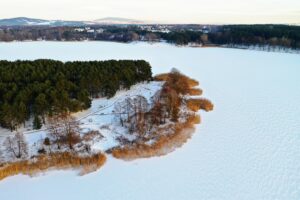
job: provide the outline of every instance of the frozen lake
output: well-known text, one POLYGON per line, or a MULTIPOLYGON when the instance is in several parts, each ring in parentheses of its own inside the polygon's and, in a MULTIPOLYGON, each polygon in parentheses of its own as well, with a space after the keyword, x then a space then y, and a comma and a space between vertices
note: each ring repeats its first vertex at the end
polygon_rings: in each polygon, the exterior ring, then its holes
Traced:
POLYGON ((103 42, 19 42, 14 43, 0 43, 0 59, 10 60, 48 58, 65 61, 72 60, 140 59, 145 59, 151 63, 154 73, 167 72, 174 66, 184 73, 200 81, 200 85, 204 92, 204 96, 212 100, 215 105, 215 110, 210 113, 202 113, 202 122, 191 140, 180 149, 164 157, 139 160, 131 162, 126 162, 110 158, 100 171, 82 177, 76 176, 75 172, 69 171, 65 172, 59 171, 49 172, 44 175, 33 178, 19 175, 0 182, 0 199, 26 200, 83 199, 105 199, 110 200, 117 199, 140 200, 185 199, 190 200, 213 199, 264 199, 295 200, 300 198, 300 56, 295 54, 271 53, 245 50, 214 48, 197 48, 177 47, 165 44, 156 44, 152 45, 144 43, 130 44, 103 42))

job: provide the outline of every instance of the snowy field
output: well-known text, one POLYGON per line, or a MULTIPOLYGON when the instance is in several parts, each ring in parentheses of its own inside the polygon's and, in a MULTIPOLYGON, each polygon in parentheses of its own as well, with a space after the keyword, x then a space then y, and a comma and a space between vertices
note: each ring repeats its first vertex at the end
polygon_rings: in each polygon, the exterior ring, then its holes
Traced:
POLYGON ((210 113, 201 113, 202 121, 192 139, 181 148, 164 157, 138 160, 130 162, 121 161, 110 157, 104 167, 94 173, 81 177, 73 171, 53 171, 34 178, 20 175, 12 177, 0 182, 0 199, 26 200, 81 199, 105 199, 109 200, 118 199, 143 199, 147 200, 176 199, 198 200, 205 199, 250 199, 261 199, 296 200, 300 199, 300 56, 295 54, 273 53, 247 50, 212 48, 199 48, 177 47, 165 44, 156 44, 152 45, 144 43, 126 44, 103 42, 31 42, 17 43, 0 43, 0 58, 9 60, 47 58, 58 59, 63 61, 72 60, 140 59, 145 59, 151 63, 154 73, 167 72, 174 66, 184 73, 200 81, 200 87, 203 88, 205 97, 209 98, 215 105, 214 111, 210 113))

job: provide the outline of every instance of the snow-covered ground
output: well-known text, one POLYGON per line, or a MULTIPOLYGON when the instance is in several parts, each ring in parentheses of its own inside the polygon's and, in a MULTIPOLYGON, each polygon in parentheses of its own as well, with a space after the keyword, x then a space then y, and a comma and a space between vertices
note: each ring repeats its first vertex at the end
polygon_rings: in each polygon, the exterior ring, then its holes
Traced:
MULTIPOLYGON (((117 146, 120 144, 117 139, 117 138, 121 136, 131 140, 135 139, 135 136, 131 134, 128 134, 126 128, 120 126, 119 120, 117 118, 114 112, 116 104, 124 102, 127 98, 133 99, 139 96, 143 96, 147 100, 149 108, 151 105, 151 98, 161 90, 164 82, 151 81, 137 84, 133 86, 128 90, 121 90, 116 93, 114 97, 110 98, 103 98, 93 99, 92 103, 91 108, 82 112, 74 113, 73 115, 79 123, 81 129, 82 135, 90 131, 99 131, 102 137, 101 140, 94 140, 91 145, 91 149, 97 152, 101 151, 104 152, 109 149, 117 146)), ((38 151, 41 147, 45 138, 50 136, 47 135, 48 131, 46 125, 39 130, 29 130, 31 128, 24 128, 18 129, 19 132, 23 132, 29 148, 30 152, 29 157, 36 155, 38 155, 38 151)), ((1 128, 0 131, 0 144, 4 144, 3 143, 7 136, 13 135, 15 134, 6 129, 1 128)), ((11 158, 2 154, 4 161, 11 161, 11 158)), ((5 151, 1 145, 0 150, 5 151)), ((31 122, 27 122, 28 125, 31 122)))
POLYGON ((120 127, 120 123, 116 118, 114 112, 115 104, 123 102, 127 97, 132 99, 140 95, 146 98, 146 99, 150 106, 151 98, 162 88, 163 82, 157 82, 153 81, 148 83, 141 83, 133 86, 128 90, 119 91, 114 97, 109 99, 103 98, 97 99, 92 101, 92 105, 90 109, 84 112, 75 114, 75 116, 80 122, 80 126, 83 130, 85 132, 92 130, 99 130, 104 137, 102 140, 93 144, 92 149, 103 151, 103 152, 120 144, 115 140, 119 136, 125 136, 130 138, 133 135, 126 134, 127 132, 125 128, 120 127))
POLYGON ((212 100, 215 105, 214 111, 208 114, 202 113, 202 121, 192 139, 180 149, 163 157, 126 162, 109 157, 107 163, 97 172, 81 177, 72 171, 56 171, 48 172, 43 176, 32 178, 20 175, 6 179, 0 182, 0 199, 43 199, 47 200, 62 199, 147 199, 153 200, 168 199, 187 199, 191 200, 212 199, 268 199, 291 200, 300 198, 300 78, 300 56, 295 54, 274 53, 245 50, 217 48, 199 48, 177 47, 165 44, 148 44, 144 43, 130 44, 124 44, 105 42, 60 43, 56 42, 27 42, 25 43, 0 43, 0 59, 25 59, 48 58, 64 60, 145 59, 151 63, 154 73, 167 72, 174 66, 189 76, 200 81, 200 86, 204 91, 205 96, 212 100))

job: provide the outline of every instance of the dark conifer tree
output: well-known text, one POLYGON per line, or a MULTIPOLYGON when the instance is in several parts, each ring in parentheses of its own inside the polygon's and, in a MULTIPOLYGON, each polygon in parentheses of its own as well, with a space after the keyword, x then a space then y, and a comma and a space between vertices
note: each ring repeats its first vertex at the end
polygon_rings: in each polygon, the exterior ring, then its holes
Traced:
POLYGON ((144 61, 133 61, 125 60, 117 61, 113 60, 107 61, 71 62, 64 63, 59 61, 49 60, 37 60, 35 61, 17 61, 13 62, 5 61, 0 61, 0 125, 13 130, 17 128, 29 118, 35 116, 36 127, 41 120, 45 124, 45 116, 48 115, 58 114, 64 112, 74 112, 91 107, 91 98, 96 97, 112 97, 118 89, 127 88, 141 81, 148 81, 152 79, 151 65, 144 61))
POLYGON ((34 116, 33 125, 33 129, 37 130, 41 128, 42 127, 42 123, 40 118, 36 115, 34 116))

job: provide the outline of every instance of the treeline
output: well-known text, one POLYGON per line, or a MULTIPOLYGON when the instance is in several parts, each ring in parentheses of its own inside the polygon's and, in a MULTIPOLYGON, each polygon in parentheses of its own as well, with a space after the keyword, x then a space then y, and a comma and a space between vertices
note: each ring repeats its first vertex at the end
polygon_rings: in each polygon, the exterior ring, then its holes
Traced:
POLYGON ((218 44, 228 44, 249 45, 262 45, 281 46, 289 48, 300 48, 300 26, 276 25, 231 25, 229 26, 223 26, 217 33, 209 33, 208 38, 211 43, 218 44))
POLYGON ((193 31, 177 31, 169 33, 164 33, 160 35, 161 38, 169 42, 178 44, 183 45, 190 43, 200 43, 204 45, 227 45, 231 44, 238 45, 260 45, 279 46, 283 47, 296 49, 300 48, 300 26, 276 25, 229 25, 227 26, 221 26, 217 29, 208 33, 205 33, 193 31))
MULTIPOLYGON (((112 26, 105 27, 105 32, 98 33, 94 30, 101 29, 101 31, 103 27, 94 27, 89 30, 93 30, 95 32, 90 32, 86 30, 82 31, 76 31, 74 27, 48 27, 38 26, 36 27, 20 27, 0 28, 0 41, 7 41, 5 42, 14 41, 22 41, 31 40, 36 41, 40 40, 53 41, 76 41, 89 40, 108 41, 129 42, 137 40, 140 40, 140 36, 137 31, 137 29, 133 27, 127 28, 120 28, 112 26)), ((82 30, 86 27, 81 27, 82 30)))
POLYGON ((92 98, 101 96, 110 97, 114 95, 116 91, 123 88, 127 88, 139 82, 152 80, 151 66, 146 61, 134 61, 124 60, 118 61, 112 60, 108 61, 72 62, 63 62, 51 60, 37 60, 35 61, 17 61, 13 62, 5 61, 0 61, 0 125, 11 130, 15 130, 22 124, 26 122, 30 117, 34 117, 33 126, 38 130, 45 121, 45 116, 57 114, 64 112, 76 112, 90 107, 92 98))
MULTIPOLYGON (((4 28, 0 29, 0 41, 9 41, 18 40, 22 41, 27 40, 38 40, 61 41, 71 41, 92 40, 125 42, 138 41, 159 41, 164 40, 170 43, 181 45, 186 45, 190 43, 195 43, 205 45, 260 45, 279 46, 288 48, 299 49, 300 47, 300 26, 280 25, 240 25, 210 26, 214 28, 203 30, 200 27, 196 26, 183 25, 179 27, 175 26, 174 27, 170 26, 170 33, 154 32, 144 30, 138 26, 127 26, 123 27, 117 26, 91 27, 92 33, 86 30, 81 32, 76 31, 74 27, 18 27, 4 28), (99 32, 96 30, 102 30, 99 32)), ((83 29, 86 27, 80 27, 83 29)))
POLYGON ((22 41, 31 40, 35 41, 39 40, 56 41, 60 41, 64 40, 69 41, 77 41, 86 39, 90 37, 90 34, 86 33, 80 33, 73 31, 73 28, 69 27, 14 27, 12 28, 6 28, 0 29, 0 41, 15 41, 13 40, 22 41))

